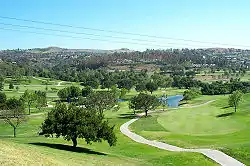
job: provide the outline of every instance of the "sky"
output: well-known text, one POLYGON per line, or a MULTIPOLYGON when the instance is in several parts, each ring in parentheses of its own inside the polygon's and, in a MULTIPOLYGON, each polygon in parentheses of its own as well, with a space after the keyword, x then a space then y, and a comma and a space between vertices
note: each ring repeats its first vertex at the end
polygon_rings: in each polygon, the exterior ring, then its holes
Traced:
POLYGON ((2 0, 0 7, 0 49, 11 49, 22 48, 20 49, 54 46, 66 48, 107 49, 112 49, 127 48, 135 50, 178 48, 198 48, 221 47, 229 47, 250 49, 250 20, 250 12, 249 8, 250 4, 250 0, 44 0, 40 1, 26 0, 2 0), (48 23, 68 25, 69 26, 59 26, 2 18, 4 17, 40 21, 48 23), (124 33, 111 33, 110 31, 126 32, 124 33), (104 31, 97 31, 92 29, 101 29, 104 31), (125 34, 127 33, 140 34, 138 35, 125 34), (155 36, 155 37, 147 37, 142 35, 155 36))

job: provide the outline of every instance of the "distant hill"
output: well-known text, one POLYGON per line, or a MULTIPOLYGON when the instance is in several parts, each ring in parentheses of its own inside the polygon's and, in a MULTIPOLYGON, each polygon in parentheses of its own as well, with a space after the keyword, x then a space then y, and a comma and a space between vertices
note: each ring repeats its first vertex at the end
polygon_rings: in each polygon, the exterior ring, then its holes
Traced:
POLYGON ((96 53, 110 53, 119 52, 117 53, 126 52, 132 52, 134 51, 126 48, 117 49, 113 50, 109 50, 93 49, 72 49, 56 47, 48 47, 46 48, 35 48, 26 50, 26 51, 34 53, 48 53, 65 52, 79 52, 96 53))

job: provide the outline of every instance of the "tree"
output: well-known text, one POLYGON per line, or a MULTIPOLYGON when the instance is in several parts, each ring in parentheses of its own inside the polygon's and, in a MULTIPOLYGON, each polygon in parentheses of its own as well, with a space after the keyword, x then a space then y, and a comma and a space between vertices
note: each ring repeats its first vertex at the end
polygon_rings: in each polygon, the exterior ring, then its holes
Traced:
POLYGON ((40 91, 35 91, 36 99, 36 108, 40 109, 39 110, 43 107, 46 107, 47 105, 47 101, 46 92, 41 91, 39 90, 40 91))
POLYGON ((67 99, 69 95, 68 88, 62 88, 64 89, 60 89, 57 94, 60 99, 62 100, 66 100, 67 99))
POLYGON ((152 95, 152 92, 158 89, 158 88, 157 84, 151 81, 146 84, 146 88, 152 95))
POLYGON ((9 87, 9 89, 14 89, 14 86, 12 82, 10 82, 9 87))
POLYGON ((120 99, 124 99, 126 94, 127 94, 128 90, 124 88, 121 89, 120 97, 119 95, 120 99))
POLYGON ((81 96, 82 91, 81 90, 79 87, 71 86, 69 87, 64 88, 60 90, 59 90, 57 94, 61 100, 65 100, 67 99, 69 103, 70 98, 71 100, 72 98, 75 102, 79 96, 81 96))
POLYGON ((109 110, 113 108, 117 104, 117 100, 114 94, 108 91, 100 91, 93 93, 88 96, 86 100, 85 107, 90 110, 92 110, 99 113, 101 115, 103 115, 103 111, 105 110, 109 110))
POLYGON ((19 91, 19 86, 16 86, 16 91, 19 91))
POLYGON ((16 136, 16 130, 19 125, 25 120, 25 109, 23 101, 19 99, 12 98, 7 100, 6 99, 5 105, 0 111, 0 117, 7 123, 11 126, 13 127, 13 134, 15 138, 16 136))
POLYGON ((4 88, 4 79, 1 75, 0 77, 0 90, 1 92, 4 88))
POLYGON ((127 79, 123 79, 117 82, 118 88, 121 88, 119 89, 124 88, 126 89, 129 90, 133 87, 133 81, 131 79, 125 78, 127 79))
POLYGON ((238 106, 241 101, 242 101, 243 97, 243 93, 241 91, 238 90, 234 91, 230 96, 229 94, 228 102, 229 106, 234 107, 234 111, 236 112, 238 106))
POLYGON ((136 91, 138 92, 142 92, 148 90, 146 88, 146 84, 143 82, 139 83, 138 83, 135 88, 136 91))
POLYGON ((149 95, 147 94, 141 93, 137 96, 134 96, 131 100, 129 104, 129 108, 132 109, 134 109, 134 114, 135 112, 135 110, 142 110, 144 111, 146 116, 147 116, 149 110, 153 110, 159 106, 160 104, 160 103, 156 97, 154 96, 149 95))
POLYGON ((37 96, 34 92, 26 90, 25 91, 24 93, 21 97, 21 98, 26 104, 27 102, 29 114, 30 116, 30 108, 33 103, 37 100, 37 96))
POLYGON ((77 138, 84 138, 87 143, 91 145, 91 142, 100 142, 103 140, 107 140, 110 146, 115 146, 117 139, 114 132, 114 126, 110 126, 108 122, 104 120, 104 117, 99 115, 98 113, 94 113, 90 110, 82 108, 78 108, 72 105, 68 107, 64 103, 60 103, 50 112, 49 112, 47 117, 42 124, 41 129, 40 135, 44 135, 47 137, 52 136, 55 134, 57 138, 61 136, 66 140, 72 140, 73 144, 73 148, 77 146, 77 138))
POLYGON ((108 79, 104 81, 103 82, 102 84, 103 88, 108 88, 108 90, 114 85, 113 81, 109 79, 108 79))
POLYGON ((71 86, 69 87, 67 88, 69 88, 68 93, 69 91, 69 96, 67 97, 74 99, 76 102, 76 100, 80 95, 81 97, 81 89, 79 87, 71 86))
POLYGON ((115 86, 117 85, 113 85, 111 88, 110 93, 112 93, 115 97, 117 100, 119 98, 121 94, 120 89, 115 86))
POLYGON ((4 104, 6 101, 6 94, 2 92, 0 92, 0 104, 4 104))
POLYGON ((91 86, 87 86, 83 88, 82 91, 82 96, 85 97, 86 97, 92 93, 93 93, 93 90, 91 86))
POLYGON ((201 91, 199 89, 195 88, 191 88, 191 89, 184 91, 183 97, 185 97, 182 99, 187 100, 191 100, 199 96, 200 94, 201 96, 201 91))

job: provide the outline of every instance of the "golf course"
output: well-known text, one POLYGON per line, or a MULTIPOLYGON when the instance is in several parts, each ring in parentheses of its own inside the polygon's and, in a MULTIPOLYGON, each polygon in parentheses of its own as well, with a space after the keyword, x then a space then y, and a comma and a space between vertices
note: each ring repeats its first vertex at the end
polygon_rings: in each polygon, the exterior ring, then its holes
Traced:
MULTIPOLYGON (((119 127, 124 123, 134 117, 131 110, 128 107, 128 101, 119 103, 120 109, 117 111, 105 111, 105 118, 109 120, 110 123, 115 125, 115 133, 117 137, 117 145, 113 147, 109 147, 107 143, 94 143, 90 145, 86 144, 84 140, 79 139, 79 145, 76 149, 72 149, 71 142, 66 141, 62 138, 47 138, 43 136, 39 136, 40 127, 47 114, 52 108, 43 108, 39 110, 34 107, 31 110, 31 115, 28 115, 27 120, 21 124, 17 129, 17 134, 16 138, 13 138, 13 128, 2 120, 0 120, 0 165, 35 165, 39 164, 46 165, 195 165, 217 165, 216 163, 203 155, 198 153, 180 152, 171 152, 134 142, 120 132, 119 127)), ((23 94, 26 89, 33 91, 38 89, 45 90, 46 86, 42 83, 47 80, 44 78, 31 78, 31 83, 20 83, 18 91, 14 90, 9 90, 7 86, 5 86, 7 97, 18 97, 23 94)), ((58 86, 58 82, 62 82, 59 80, 50 80, 49 83, 47 92, 48 104, 55 105, 54 100, 58 99, 57 94, 50 89, 57 88, 58 90, 71 85, 80 86, 76 83, 69 83, 65 82, 58 86)), ((146 123, 145 127, 153 133, 158 133, 157 135, 164 133, 164 128, 156 122, 154 116, 147 119, 142 119, 132 127, 138 130, 141 123, 146 123), (148 125, 145 120, 149 121, 148 125)), ((169 95, 181 94, 179 89, 169 89, 169 95)), ((138 92, 132 90, 126 95, 128 100, 138 92)), ((153 94, 158 95, 162 93, 160 89, 153 94)), ((169 140, 174 143, 172 135, 169 140)), ((145 134, 142 128, 140 132, 145 134)))
MULTIPOLYGON (((13 129, 1 119, 0 124, 0 140, 1 148, 0 161, 1 165, 11 165, 15 164, 34 165, 42 163, 44 165, 65 165, 66 163, 76 165, 195 165, 217 165, 217 163, 201 154, 197 153, 183 152, 171 152, 135 142, 124 135, 120 132, 119 127, 126 122, 135 117, 132 112, 128 107, 128 101, 118 103, 121 108, 117 111, 109 111, 105 112, 105 117, 110 123, 115 125, 115 132, 118 138, 117 146, 113 147, 109 147, 107 143, 94 143, 90 145, 86 144, 83 140, 79 140, 79 147, 73 149, 70 143, 61 138, 47 138, 38 135, 41 125, 47 114, 52 108, 43 108, 39 110, 35 108, 31 108, 31 114, 25 122, 21 124, 17 131, 17 137, 13 139, 13 129)), ((179 109, 168 108, 163 111, 150 114, 147 118, 143 117, 131 125, 130 129, 140 135, 151 140, 155 140, 186 148, 208 148, 220 150, 244 163, 249 164, 250 160, 249 132, 248 128, 249 124, 249 117, 247 100, 250 98, 250 94, 244 94, 244 101, 241 105, 238 112, 234 113, 231 107, 227 107, 227 95, 209 96, 202 96, 182 105, 179 109), (216 101, 207 104, 211 99, 216 101)), ((57 93, 51 90, 55 88, 60 89, 73 85, 80 86, 78 83, 63 82, 59 80, 48 80, 44 78, 36 78, 32 77, 30 83, 20 83, 18 91, 14 90, 6 90, 7 97, 18 97, 22 95, 26 89, 33 91, 36 90, 42 90, 48 87, 48 105, 55 105, 54 100, 58 99, 57 93), (44 85, 45 81, 49 82, 49 85, 44 85)), ((160 97, 164 91, 171 95, 182 94, 184 90, 180 89, 168 88, 163 91, 159 89, 152 94, 160 97)), ((126 96, 126 101, 137 94, 136 90, 131 90, 126 96)), ((158 110, 163 110, 160 106, 158 110)), ((9 89, 6 85, 5 89, 9 89)))

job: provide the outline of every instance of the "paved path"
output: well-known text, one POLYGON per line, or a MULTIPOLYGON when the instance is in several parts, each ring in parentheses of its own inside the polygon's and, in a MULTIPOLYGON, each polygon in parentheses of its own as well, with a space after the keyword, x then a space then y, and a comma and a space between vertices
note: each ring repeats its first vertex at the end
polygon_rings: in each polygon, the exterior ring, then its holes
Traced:
POLYGON ((65 82, 63 81, 59 82, 58 83, 56 86, 61 86, 61 83, 65 82))
MULTIPOLYGON (((207 149, 186 149, 175 146, 169 144, 156 141, 149 140, 139 135, 132 132, 128 129, 129 125, 133 123, 139 119, 143 114, 139 114, 139 116, 121 125, 120 130, 123 134, 127 136, 133 140, 139 143, 145 144, 159 148, 165 150, 171 151, 188 152, 196 152, 201 153, 206 156, 213 160, 219 164, 223 166, 245 166, 244 164, 229 156, 222 152, 217 150, 207 149)), ((210 103, 215 101, 216 100, 212 100, 203 104, 195 106, 191 106, 188 108, 192 108, 202 106, 210 103)))
MULTIPOLYGON (((44 80, 33 76, 33 78, 41 81, 46 81, 44 80)), ((61 81, 59 82, 58 82, 56 86, 61 86, 61 82, 62 83, 65 81, 61 81)), ((37 85, 40 86, 42 85, 37 85)))

